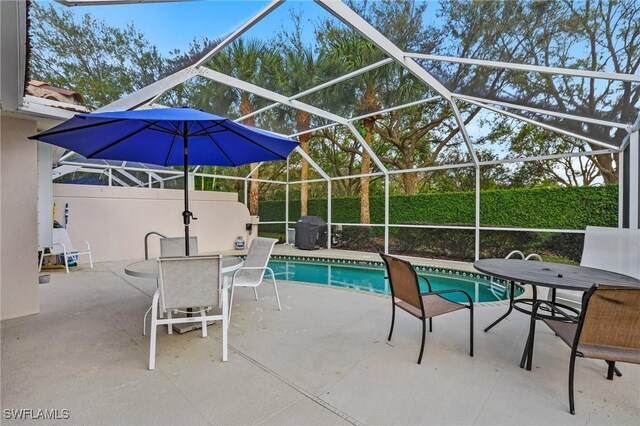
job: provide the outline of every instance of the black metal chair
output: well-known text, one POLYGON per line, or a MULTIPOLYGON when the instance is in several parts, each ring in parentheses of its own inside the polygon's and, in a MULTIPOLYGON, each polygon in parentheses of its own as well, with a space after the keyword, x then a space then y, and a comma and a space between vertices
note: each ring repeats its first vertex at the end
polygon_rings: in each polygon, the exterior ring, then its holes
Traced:
POLYGON ((410 263, 401 259, 388 255, 379 253, 386 265, 391 292, 392 306, 392 318, 390 332, 387 340, 391 341, 395 320, 395 310, 396 306, 422 321, 422 340, 418 363, 421 363, 424 350, 426 333, 426 319, 429 319, 429 331, 432 332, 432 318, 437 316, 466 308, 470 310, 470 356, 473 356, 473 302, 469 294, 463 290, 455 289, 432 291, 431 284, 427 278, 421 277, 427 283, 428 292, 421 292, 417 273, 410 263), (441 296, 448 293, 463 293, 468 300, 468 305, 453 302, 441 296))
POLYGON ((527 347, 529 363, 533 354, 533 341, 536 319, 542 319, 561 340, 571 347, 568 388, 570 412, 575 415, 574 390, 575 357, 598 359, 606 361, 608 365, 607 379, 613 380, 614 374, 621 376, 615 367, 615 362, 622 362, 640 364, 640 288, 626 287, 611 285, 594 285, 584 297, 583 308, 578 318, 571 316, 548 301, 538 301, 533 308, 529 341, 527 347), (552 311, 557 317, 540 316, 537 312, 542 308, 552 311))

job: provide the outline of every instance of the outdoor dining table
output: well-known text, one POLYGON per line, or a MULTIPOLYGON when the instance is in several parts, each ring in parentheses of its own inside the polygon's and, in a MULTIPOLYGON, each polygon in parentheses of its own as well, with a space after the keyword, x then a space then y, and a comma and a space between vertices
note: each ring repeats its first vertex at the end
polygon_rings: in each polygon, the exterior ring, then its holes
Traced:
MULTIPOLYGON (((158 262, 155 258, 153 259, 141 260, 127 265, 124 270, 125 274, 130 276, 142 278, 159 279, 158 268, 158 262)), ((245 265, 243 259, 235 256, 223 256, 221 267, 224 281, 227 282, 232 278, 228 275, 245 265)), ((201 327, 201 323, 179 323, 177 324, 173 324, 173 329, 179 333, 183 333, 197 329, 201 327)))
MULTIPOLYGON (((640 280, 633 277, 612 272, 588 267, 530 260, 502 259, 480 259, 473 264, 477 270, 488 275, 506 280, 510 283, 509 298, 509 306, 506 313, 483 330, 486 332, 507 317, 514 310, 532 315, 531 309, 537 300, 537 286, 548 287, 552 292, 552 300, 557 306, 567 308, 565 305, 555 302, 555 290, 560 289, 586 292, 595 284, 611 284, 627 286, 640 287, 640 280), (515 298, 515 282, 532 285, 533 298, 515 298)), ((527 360, 527 348, 525 348, 520 366, 524 367, 527 360)), ((530 361, 527 365, 527 370, 531 369, 530 361)))
MULTIPOLYGON (((124 270, 125 274, 131 276, 143 278, 149 278, 158 279, 158 262, 155 258, 153 259, 141 260, 127 265, 124 270)), ((233 272, 243 266, 243 261, 241 258, 233 256, 224 256, 222 259, 222 274, 227 274, 233 272)))

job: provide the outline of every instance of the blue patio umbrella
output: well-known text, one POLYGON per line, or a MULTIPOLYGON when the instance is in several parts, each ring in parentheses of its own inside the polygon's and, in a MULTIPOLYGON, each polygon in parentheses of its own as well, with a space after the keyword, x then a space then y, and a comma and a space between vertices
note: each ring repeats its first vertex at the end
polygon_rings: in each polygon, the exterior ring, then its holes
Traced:
POLYGON ((192 219, 196 219, 189 210, 187 181, 189 165, 238 166, 249 163, 286 159, 298 142, 285 137, 237 123, 225 118, 194 109, 184 107, 78 114, 61 124, 46 131, 29 137, 71 150, 88 158, 143 162, 164 166, 183 165, 185 183, 183 221, 185 228, 185 254, 189 256, 189 226, 192 219))

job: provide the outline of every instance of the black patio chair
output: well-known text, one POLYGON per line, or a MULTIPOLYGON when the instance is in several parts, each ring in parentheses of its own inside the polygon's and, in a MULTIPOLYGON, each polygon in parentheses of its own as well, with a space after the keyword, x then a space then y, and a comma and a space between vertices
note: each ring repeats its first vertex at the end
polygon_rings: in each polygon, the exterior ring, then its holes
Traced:
POLYGON ((470 310, 470 356, 473 356, 473 303, 469 294, 463 290, 453 289, 432 291, 431 284, 427 278, 420 276, 427 284, 428 292, 421 292, 417 273, 409 262, 386 254, 379 253, 385 263, 391 290, 392 308, 392 315, 391 326, 388 340, 391 341, 395 319, 395 310, 396 306, 422 321, 422 340, 418 363, 421 363, 424 350, 426 333, 426 320, 429 319, 429 331, 432 332, 432 318, 441 315, 466 308, 470 310), (468 300, 468 305, 451 301, 441 296, 448 293, 460 293, 465 295, 468 300))
POLYGON ((640 288, 606 285, 594 285, 585 296, 582 310, 577 320, 548 301, 540 301, 534 304, 531 321, 530 338, 527 349, 531 360, 533 353, 533 338, 538 311, 542 306, 558 315, 554 319, 546 316, 542 318, 555 334, 571 348, 568 385, 570 413, 575 415, 574 388, 575 361, 577 357, 605 360, 609 366, 607 380, 613 380, 615 374, 620 376, 615 367, 615 362, 622 362, 640 364, 640 288))

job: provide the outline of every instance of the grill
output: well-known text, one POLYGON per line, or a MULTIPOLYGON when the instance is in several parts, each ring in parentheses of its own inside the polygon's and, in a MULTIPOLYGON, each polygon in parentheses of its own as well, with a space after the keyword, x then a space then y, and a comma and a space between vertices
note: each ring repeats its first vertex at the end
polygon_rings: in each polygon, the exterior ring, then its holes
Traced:
POLYGON ((295 223, 295 247, 304 250, 312 250, 316 249, 316 246, 327 247, 327 223, 321 218, 317 216, 303 216, 295 223))

